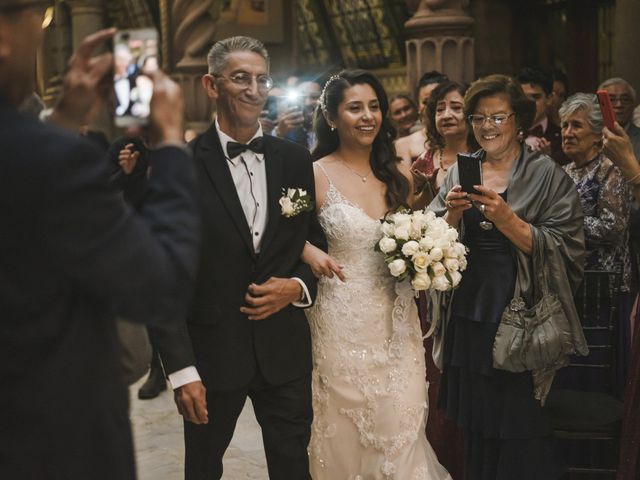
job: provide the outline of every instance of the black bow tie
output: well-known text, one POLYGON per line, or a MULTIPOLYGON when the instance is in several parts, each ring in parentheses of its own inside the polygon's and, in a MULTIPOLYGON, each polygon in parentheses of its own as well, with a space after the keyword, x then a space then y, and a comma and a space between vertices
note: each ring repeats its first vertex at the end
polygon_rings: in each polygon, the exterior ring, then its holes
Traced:
POLYGON ((264 153, 264 141, 263 137, 257 137, 252 140, 249 144, 243 144, 236 142, 230 140, 227 144, 227 152, 229 159, 234 158, 241 154, 247 150, 250 150, 256 153, 264 153))

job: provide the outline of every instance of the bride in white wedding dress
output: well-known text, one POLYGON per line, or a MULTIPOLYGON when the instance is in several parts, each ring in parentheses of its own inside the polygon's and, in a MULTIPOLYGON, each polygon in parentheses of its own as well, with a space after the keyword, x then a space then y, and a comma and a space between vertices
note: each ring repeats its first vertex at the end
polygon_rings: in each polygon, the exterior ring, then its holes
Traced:
POLYGON ((325 87, 316 119, 318 146, 314 152, 318 219, 328 240, 328 254, 308 244, 302 256, 320 278, 316 303, 307 312, 312 334, 314 366, 312 381, 314 418, 309 449, 311 474, 314 480, 443 480, 451 478, 438 461, 426 437, 425 428, 428 411, 424 353, 416 306, 408 282, 397 284, 386 266, 383 255, 373 250, 381 235, 380 219, 388 211, 410 201, 411 179, 394 157, 391 134, 386 118, 388 103, 383 87, 370 72, 350 70, 331 78, 325 87))

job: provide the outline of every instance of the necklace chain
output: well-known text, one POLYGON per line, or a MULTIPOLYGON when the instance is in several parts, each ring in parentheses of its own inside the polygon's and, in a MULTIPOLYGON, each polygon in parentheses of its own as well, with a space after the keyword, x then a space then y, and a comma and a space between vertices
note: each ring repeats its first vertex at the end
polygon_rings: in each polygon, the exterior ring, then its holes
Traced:
POLYGON ((340 159, 339 159, 342 164, 350 171, 355 175, 359 177, 363 183, 365 183, 372 172, 371 170, 365 175, 364 176, 360 174, 348 165, 344 160, 340 159))

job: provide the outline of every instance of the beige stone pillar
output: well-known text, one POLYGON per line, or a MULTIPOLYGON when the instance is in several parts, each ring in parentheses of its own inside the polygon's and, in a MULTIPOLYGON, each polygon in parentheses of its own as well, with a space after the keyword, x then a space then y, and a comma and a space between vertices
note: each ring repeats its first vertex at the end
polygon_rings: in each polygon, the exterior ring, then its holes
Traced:
POLYGON ((105 27, 104 8, 102 0, 65 0, 70 7, 71 17, 72 39, 72 44, 74 52, 78 48, 81 42, 86 36, 95 32, 105 27))
POLYGON ((465 13, 466 2, 462 0, 421 0, 416 13, 405 24, 407 35, 406 45, 408 86, 410 92, 414 93, 418 81, 422 74, 431 70, 437 70, 447 75, 453 80, 463 82, 471 82, 474 78, 474 42, 470 34, 473 19, 465 13))
POLYGON ((640 32, 638 28, 640 19, 640 0, 616 0, 615 7, 613 48, 613 57, 612 76, 621 77, 630 82, 637 92, 640 92, 640 69, 637 58, 637 46, 640 40, 640 32))

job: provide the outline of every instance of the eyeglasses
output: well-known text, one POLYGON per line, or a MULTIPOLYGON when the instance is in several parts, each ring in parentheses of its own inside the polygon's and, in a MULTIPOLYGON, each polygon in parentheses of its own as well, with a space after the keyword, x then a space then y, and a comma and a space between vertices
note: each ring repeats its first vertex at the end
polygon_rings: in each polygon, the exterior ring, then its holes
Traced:
POLYGON ((479 127, 484 125, 485 121, 489 120, 489 122, 495 126, 500 126, 506 123, 511 116, 515 115, 515 113, 511 113, 509 114, 496 114, 487 116, 478 114, 469 115, 467 118, 470 124, 475 127, 479 127))
POLYGON ((618 102, 623 106, 627 106, 631 104, 632 104, 633 100, 631 96, 629 95, 624 94, 622 95, 609 95, 612 104, 616 104, 618 102))
POLYGON ((254 77, 255 79, 259 90, 268 91, 272 89, 274 84, 273 79, 267 75, 259 75, 255 77, 248 73, 244 72, 240 72, 227 76, 216 74, 212 74, 213 77, 227 79, 236 85, 243 88, 247 88, 251 87, 254 77))
POLYGON ((35 1, 18 3, 11 5, 0 6, 0 13, 15 13, 32 8, 38 8, 42 9, 42 28, 43 30, 49 27, 53 21, 55 10, 54 2, 41 0, 42 1, 35 1))

